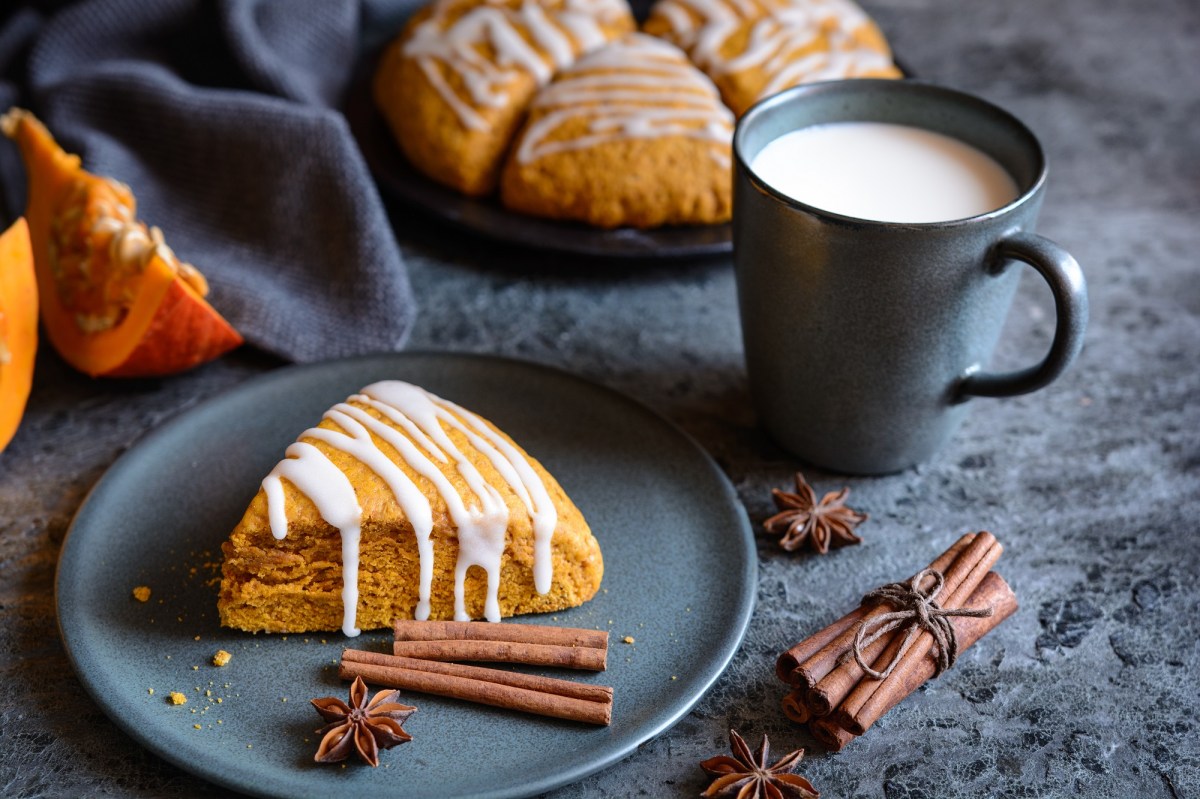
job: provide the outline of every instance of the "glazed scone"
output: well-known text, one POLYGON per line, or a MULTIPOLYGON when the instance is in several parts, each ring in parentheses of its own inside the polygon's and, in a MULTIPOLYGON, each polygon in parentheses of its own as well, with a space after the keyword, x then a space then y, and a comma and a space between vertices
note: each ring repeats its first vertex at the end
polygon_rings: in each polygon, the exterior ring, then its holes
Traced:
POLYGON ((505 166, 501 186, 501 201, 513 210, 550 218, 576 220, 607 228, 629 226, 643 228, 669 224, 702 224, 728 221, 731 209, 730 158, 733 116, 722 104, 714 86, 675 46, 646 35, 632 33, 580 59, 539 92, 505 166))
POLYGON ((370 385, 328 411, 318 426, 304 431, 271 472, 226 542, 218 609, 222 625, 247 631, 300 632, 342 629, 347 634, 387 627, 397 618, 498 620, 503 616, 565 609, 588 601, 598 590, 604 570, 600 549, 580 511, 546 470, 489 421, 406 382, 386 381, 370 385))
POLYGON ((536 89, 575 58, 636 27, 626 0, 436 0, 412 18, 396 40, 389 45, 374 76, 373 98, 410 162, 427 176, 469 195, 480 196, 494 191, 504 155, 536 89))
POLYGON ((886 39, 874 21, 851 0, 658 0, 652 9, 643 29, 675 43, 687 52, 690 58, 714 80, 726 104, 739 116, 759 100, 801 83, 857 77, 897 78, 903 75, 894 65, 886 39))

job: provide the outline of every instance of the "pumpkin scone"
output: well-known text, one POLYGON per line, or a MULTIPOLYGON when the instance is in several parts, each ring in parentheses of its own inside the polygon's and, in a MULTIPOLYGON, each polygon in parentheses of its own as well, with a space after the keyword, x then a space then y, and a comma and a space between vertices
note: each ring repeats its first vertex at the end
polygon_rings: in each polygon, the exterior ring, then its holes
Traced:
POLYGON ((796 85, 816 81, 860 77, 899 78, 902 74, 892 61, 889 45, 875 22, 852 0, 657 0, 643 28, 678 45, 713 79, 726 103, 738 116, 759 100, 796 85))
POLYGON ((374 78, 373 95, 396 140, 413 165, 428 176, 471 196, 481 196, 494 190, 505 153, 536 89, 577 57, 636 27, 626 0, 437 0, 414 16, 384 54, 374 78))
POLYGON ((606 228, 629 226, 643 228, 669 224, 704 224, 728 221, 731 210, 730 162, 733 115, 722 104, 714 86, 678 48, 648 35, 633 33, 590 54, 562 72, 535 97, 530 114, 510 154, 502 176, 501 199, 512 210, 553 218, 575 220, 606 228))
POLYGON ((396 618, 471 620, 559 610, 582 604, 597 592, 604 572, 600 549, 580 511, 546 470, 490 422, 457 405, 405 382, 386 381, 372 384, 328 411, 318 426, 304 431, 263 481, 260 490, 223 547, 224 560, 218 608, 222 625, 248 631, 299 632, 342 629, 347 635, 390 626, 396 618))

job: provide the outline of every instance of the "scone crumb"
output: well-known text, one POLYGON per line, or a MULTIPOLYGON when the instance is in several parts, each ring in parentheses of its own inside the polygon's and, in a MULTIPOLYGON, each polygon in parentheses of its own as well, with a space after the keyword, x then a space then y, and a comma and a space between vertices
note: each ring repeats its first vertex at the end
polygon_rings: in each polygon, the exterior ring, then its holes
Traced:
POLYGON ((154 688, 148 688, 148 695, 149 695, 153 696, 155 692, 154 688))
POLYGON ((198 730, 202 729, 202 725, 198 724, 194 724, 193 727, 194 729, 198 730))
POLYGON ((625 644, 635 644, 635 637, 626 635, 622 639, 625 644))
POLYGON ((212 664, 218 667, 222 667, 229 663, 232 657, 230 653, 224 650, 219 650, 212 656, 212 664))
POLYGON ((185 694, 177 691, 171 691, 168 696, 168 701, 173 705, 182 705, 187 703, 187 698, 185 694))
POLYGON ((150 599, 151 593, 151 589, 147 586, 138 586, 132 589, 132 595, 137 601, 145 603, 150 599))

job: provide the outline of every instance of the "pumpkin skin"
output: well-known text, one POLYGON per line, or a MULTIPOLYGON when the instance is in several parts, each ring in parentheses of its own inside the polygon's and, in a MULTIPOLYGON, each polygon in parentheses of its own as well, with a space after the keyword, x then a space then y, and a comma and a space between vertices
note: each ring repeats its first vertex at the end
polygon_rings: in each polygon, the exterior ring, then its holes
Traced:
POLYGON ((128 377, 160 376, 184 371, 212 359, 241 344, 244 339, 204 299, 208 286, 196 268, 180 261, 162 240, 161 232, 136 220, 136 201, 127 186, 82 170, 80 157, 63 152, 46 129, 30 112, 13 108, 0 119, 0 129, 18 144, 25 162, 28 188, 27 217, 34 259, 42 321, 52 345, 69 364, 91 376, 128 377))
POLYGON ((33 259, 27 223, 22 217, 0 236, 0 453, 4 450, 14 435, 24 412, 31 387, 37 341, 37 320, 38 296, 33 259))

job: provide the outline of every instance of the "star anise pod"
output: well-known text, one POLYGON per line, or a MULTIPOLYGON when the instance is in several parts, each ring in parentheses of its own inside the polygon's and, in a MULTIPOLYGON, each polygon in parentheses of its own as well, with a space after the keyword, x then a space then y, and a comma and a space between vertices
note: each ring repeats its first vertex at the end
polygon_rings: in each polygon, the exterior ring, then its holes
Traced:
POLYGON ((708 799, 818 799, 819 793, 806 778, 793 773, 803 757, 804 749, 793 751, 768 767, 769 743, 765 734, 757 752, 752 755, 745 741, 736 731, 730 729, 730 744, 734 756, 722 755, 703 761, 699 767, 717 779, 700 795, 708 799))
POLYGON ((315 732, 324 734, 314 758, 317 763, 328 763, 346 760, 354 750, 363 761, 374 767, 378 766, 378 752, 412 740, 411 736, 403 730, 402 724, 418 709, 390 701, 398 692, 394 690, 380 691, 368 704, 366 684, 357 676, 349 691, 349 705, 334 697, 311 700, 313 706, 328 724, 315 732))
POLYGON ((813 490, 800 472, 795 474, 796 493, 772 489, 772 496, 779 512, 767 519, 763 524, 765 531, 774 535, 783 535, 778 543, 784 550, 793 551, 805 545, 821 554, 827 553, 831 546, 837 547, 861 543, 862 539, 854 533, 854 528, 868 519, 867 514, 856 511, 846 506, 845 501, 849 493, 849 487, 837 492, 829 492, 817 504, 813 490))

